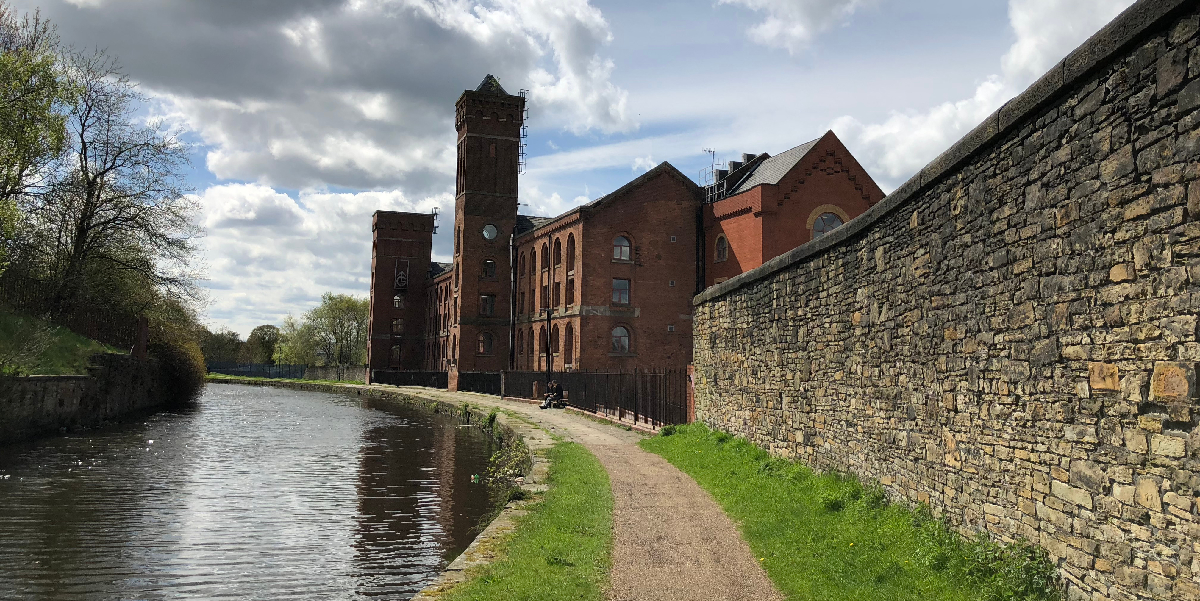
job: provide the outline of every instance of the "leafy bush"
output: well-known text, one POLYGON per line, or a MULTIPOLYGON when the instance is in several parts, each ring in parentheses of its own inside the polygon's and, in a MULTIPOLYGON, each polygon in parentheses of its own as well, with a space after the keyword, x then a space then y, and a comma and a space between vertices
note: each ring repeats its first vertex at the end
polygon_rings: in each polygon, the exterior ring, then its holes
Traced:
POLYGON ((164 340, 152 342, 149 346, 149 354, 158 364, 159 384, 168 405, 181 405, 193 402, 198 398, 204 387, 206 370, 202 353, 198 344, 190 338, 172 337, 164 340))
POLYGON ((674 434, 676 429, 674 425, 666 425, 661 428, 659 432, 659 436, 670 436, 674 434))

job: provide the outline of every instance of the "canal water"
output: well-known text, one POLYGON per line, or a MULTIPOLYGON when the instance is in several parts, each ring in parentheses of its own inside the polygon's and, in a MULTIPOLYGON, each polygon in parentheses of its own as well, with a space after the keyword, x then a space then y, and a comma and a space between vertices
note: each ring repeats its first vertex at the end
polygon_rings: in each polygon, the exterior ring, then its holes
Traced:
POLYGON ((434 579, 446 562, 470 544, 476 526, 492 506, 486 485, 473 482, 472 475, 483 475, 494 444, 479 428, 462 427, 455 418, 408 408, 378 407, 352 397, 269 388, 210 384, 197 406, 187 412, 163 413, 112 429, 47 439, 26 445, 0 449, 0 599, 60 600, 165 599, 407 599, 434 579))

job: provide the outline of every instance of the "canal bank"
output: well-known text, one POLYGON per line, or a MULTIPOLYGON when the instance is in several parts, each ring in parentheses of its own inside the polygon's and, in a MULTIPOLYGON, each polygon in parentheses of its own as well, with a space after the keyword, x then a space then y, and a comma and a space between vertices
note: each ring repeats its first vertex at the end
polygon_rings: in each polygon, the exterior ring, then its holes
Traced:
MULTIPOLYGON (((613 500, 612 553, 610 577, 605 596, 615 601, 718 599, 737 600, 774 600, 783 598, 762 569, 734 523, 697 483, 661 457, 638 448, 643 435, 559 410, 539 410, 537 406, 485 395, 412 387, 318 384, 296 381, 248 380, 244 383, 327 391, 338 389, 350 394, 388 396, 408 402, 432 401, 460 408, 466 404, 483 412, 500 411, 507 424, 531 426, 533 436, 540 430, 547 446, 557 439, 580 443, 598 459, 610 477, 613 500)), ((456 560, 438 583, 426 588, 416 599, 434 599, 464 578, 464 569, 472 574, 486 573, 486 564, 494 559, 494 535, 510 531, 524 507, 511 507, 471 546, 475 549, 456 560)), ((536 443, 526 440, 532 450, 536 443)))

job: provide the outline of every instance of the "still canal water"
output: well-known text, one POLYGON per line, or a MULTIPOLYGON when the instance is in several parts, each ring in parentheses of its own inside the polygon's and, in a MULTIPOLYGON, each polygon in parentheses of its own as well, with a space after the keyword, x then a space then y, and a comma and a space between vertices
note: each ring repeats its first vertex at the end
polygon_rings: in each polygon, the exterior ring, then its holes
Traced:
POLYGON ((439 570, 471 541, 473 528, 491 507, 485 485, 472 483, 472 474, 483 474, 493 447, 490 438, 476 428, 460 427, 455 419, 412 409, 374 406, 354 398, 318 393, 219 384, 210 385, 196 408, 184 413, 162 413, 116 429, 49 439, 21 447, 0 448, 0 599, 65 600, 156 599, 351 599, 360 597, 407 599, 435 577, 439 570))

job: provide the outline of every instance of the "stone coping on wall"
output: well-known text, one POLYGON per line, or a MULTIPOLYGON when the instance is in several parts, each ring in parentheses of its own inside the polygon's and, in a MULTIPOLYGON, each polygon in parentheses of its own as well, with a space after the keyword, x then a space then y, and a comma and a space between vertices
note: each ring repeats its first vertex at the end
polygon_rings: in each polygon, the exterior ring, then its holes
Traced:
POLYGON ((707 288, 693 298, 693 305, 700 305, 772 275, 851 239, 937 182, 944 176, 992 145, 1018 125, 1064 95, 1098 68, 1108 63, 1117 55, 1156 29, 1158 25, 1194 3, 1189 0, 1139 0, 1098 31, 1019 95, 1008 101, 976 127, 881 201, 853 220, 823 236, 772 259, 760 266, 721 283, 707 288))
MULTIPOLYGON (((467 570, 488 564, 499 558, 496 552, 499 542, 516 528, 517 518, 526 514, 529 501, 510 501, 464 551, 444 568, 438 578, 417 593, 411 601, 431 601, 465 580, 467 570)), ((387 385, 335 384, 308 382, 301 380, 274 380, 255 378, 211 378, 210 383, 267 386, 298 390, 348 394, 406 402, 416 401, 441 404, 458 410, 470 400, 453 397, 468 397, 473 393, 445 395, 443 391, 431 389, 429 394, 423 394, 418 387, 396 387, 387 385)), ((544 493, 547 489, 548 461, 537 452, 548 449, 556 443, 549 433, 540 427, 500 412, 496 418, 497 424, 511 435, 523 441, 530 453, 531 469, 519 480, 521 488, 530 493, 544 493)), ((487 417, 481 413, 472 418, 482 421, 487 417)))

